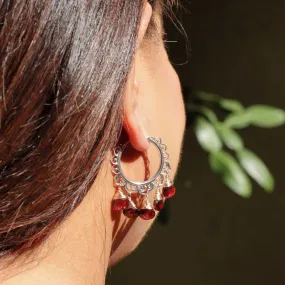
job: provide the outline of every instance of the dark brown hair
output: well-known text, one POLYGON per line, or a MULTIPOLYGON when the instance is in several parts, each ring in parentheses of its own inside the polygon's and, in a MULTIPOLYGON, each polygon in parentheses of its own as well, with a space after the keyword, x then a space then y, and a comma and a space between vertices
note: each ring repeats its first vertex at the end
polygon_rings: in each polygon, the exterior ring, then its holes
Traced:
POLYGON ((116 142, 121 131, 123 90, 134 55, 138 25, 143 4, 143 0, 9 0, 0 0, 0 181, 0 252, 3 257, 9 254, 20 254, 34 248, 50 234, 81 202, 96 177, 106 153, 116 142))

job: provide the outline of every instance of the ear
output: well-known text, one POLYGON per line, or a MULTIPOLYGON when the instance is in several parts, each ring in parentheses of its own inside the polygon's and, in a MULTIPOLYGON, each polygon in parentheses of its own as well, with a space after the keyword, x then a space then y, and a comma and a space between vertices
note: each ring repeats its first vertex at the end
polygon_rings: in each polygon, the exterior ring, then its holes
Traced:
MULTIPOLYGON (((130 73, 125 94, 124 107, 124 121, 123 125, 125 130, 128 134, 129 140, 133 148, 139 151, 146 151, 149 146, 148 136, 142 121, 139 116, 137 108, 138 106, 138 102, 139 88, 135 81, 135 64, 133 64, 133 67, 130 73)), ((148 27, 152 14, 152 10, 151 5, 147 2, 144 7, 140 23, 138 35, 137 40, 137 52, 139 50, 148 27)))

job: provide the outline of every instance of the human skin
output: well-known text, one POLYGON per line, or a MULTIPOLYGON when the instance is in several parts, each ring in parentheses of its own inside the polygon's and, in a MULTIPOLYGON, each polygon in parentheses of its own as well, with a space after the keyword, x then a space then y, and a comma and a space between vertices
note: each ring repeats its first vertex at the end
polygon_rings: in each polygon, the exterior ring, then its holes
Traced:
MULTIPOLYGON (((135 219, 127 219, 120 213, 112 213, 111 206, 115 191, 111 169, 110 160, 112 154, 110 150, 93 185, 80 205, 33 254, 21 257, 9 266, 6 259, 1 262, 3 269, 0 274, 0 284, 11 285, 17 284, 26 285, 66 284, 70 285, 77 284, 104 284, 107 269, 132 252, 139 244, 155 220, 146 221, 139 218, 135 219)), ((179 162, 185 124, 185 113, 179 80, 168 58, 163 41, 162 35, 163 31, 160 16, 154 15, 157 26, 157 35, 146 38, 145 35, 153 12, 151 6, 146 2, 141 21, 136 53, 125 91, 124 98, 124 129, 134 150, 147 153, 150 164, 150 177, 155 171, 155 165, 159 165, 159 156, 153 155, 153 151, 150 147, 147 136, 161 137, 163 141, 167 146, 172 170, 170 178, 174 179, 179 162)), ((136 181, 142 181, 145 171, 145 166, 135 152, 131 152, 124 166, 126 173, 136 181)))

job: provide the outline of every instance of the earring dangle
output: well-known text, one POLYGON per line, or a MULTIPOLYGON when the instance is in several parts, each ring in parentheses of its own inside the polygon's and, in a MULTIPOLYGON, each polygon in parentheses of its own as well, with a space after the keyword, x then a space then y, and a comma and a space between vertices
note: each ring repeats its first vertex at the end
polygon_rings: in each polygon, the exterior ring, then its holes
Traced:
POLYGON ((134 218, 139 217, 145 220, 153 219, 156 215, 156 211, 161 211, 163 208, 165 203, 165 199, 169 199, 175 195, 176 189, 169 176, 171 169, 169 161, 169 154, 166 152, 167 148, 165 144, 163 144, 161 138, 148 137, 148 141, 154 145, 158 150, 160 154, 160 164, 159 169, 154 176, 146 181, 141 182, 137 182, 129 180, 122 171, 121 162, 122 156, 129 143, 115 148, 112 163, 113 167, 112 171, 114 175, 114 182, 117 188, 113 201, 112 210, 115 211, 122 211, 125 216, 129 218, 134 218), (139 197, 142 197, 144 201, 142 207, 137 206, 137 195, 134 199, 134 194, 139 194, 139 197), (155 190, 155 198, 150 200, 150 194, 155 190))

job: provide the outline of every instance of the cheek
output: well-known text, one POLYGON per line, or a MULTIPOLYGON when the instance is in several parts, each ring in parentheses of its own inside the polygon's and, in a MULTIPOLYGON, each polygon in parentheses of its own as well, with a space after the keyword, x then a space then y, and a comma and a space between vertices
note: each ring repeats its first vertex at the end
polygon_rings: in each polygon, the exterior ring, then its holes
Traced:
POLYGON ((176 72, 170 64, 168 69, 164 83, 162 96, 160 98, 163 102, 164 107, 162 111, 164 111, 164 117, 170 125, 167 126, 172 127, 173 132, 180 140, 184 131, 186 118, 184 104, 183 99, 180 82, 176 72))
POLYGON ((122 259, 134 251, 140 243, 143 238, 147 232, 150 228, 154 221, 154 220, 145 221, 139 218, 132 220, 127 219, 122 215, 120 221, 119 229, 113 243, 112 250, 109 262, 109 267, 114 265, 122 259))
POLYGON ((152 121, 153 126, 152 130, 156 136, 161 136, 168 148, 168 151, 171 157, 172 175, 176 172, 179 161, 185 127, 186 118, 185 109, 179 78, 170 63, 168 62, 160 73, 161 75, 158 82, 155 96, 156 98, 156 107, 152 111, 153 120, 152 121))

